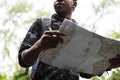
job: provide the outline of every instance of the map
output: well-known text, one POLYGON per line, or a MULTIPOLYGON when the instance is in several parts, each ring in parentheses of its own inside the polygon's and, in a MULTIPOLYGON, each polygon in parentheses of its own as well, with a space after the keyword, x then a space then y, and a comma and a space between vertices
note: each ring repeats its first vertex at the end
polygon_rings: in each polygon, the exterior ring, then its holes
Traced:
POLYGON ((117 54, 120 54, 120 42, 116 40, 111 39, 104 37, 101 36, 95 33, 89 31, 83 28, 69 20, 65 19, 62 24, 59 30, 66 33, 66 36, 64 37, 62 37, 64 41, 64 43, 63 44, 59 44, 56 48, 54 48, 44 51, 39 54, 38 60, 40 60, 45 63, 62 68, 68 69, 73 71, 86 73, 99 76, 103 74, 108 68, 110 65, 109 59, 115 58, 117 54))

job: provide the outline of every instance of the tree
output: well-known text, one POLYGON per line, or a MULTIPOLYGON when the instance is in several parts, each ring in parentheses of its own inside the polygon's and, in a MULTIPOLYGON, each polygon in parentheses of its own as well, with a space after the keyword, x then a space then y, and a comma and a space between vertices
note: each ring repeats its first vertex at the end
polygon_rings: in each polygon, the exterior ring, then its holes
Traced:
POLYGON ((106 23, 111 24, 110 26, 114 26, 113 30, 114 29, 117 27, 119 27, 119 22, 116 21, 119 20, 119 15, 117 18, 116 15, 119 14, 120 0, 96 0, 98 1, 92 0, 91 3, 93 11, 93 14, 92 12, 91 17, 90 15, 86 21, 86 23, 89 22, 87 23, 91 22, 91 23, 88 27, 92 30, 90 31, 96 32, 96 33, 100 31, 101 26, 104 26, 104 30, 106 26, 109 26, 107 25, 106 24, 106 23))
MULTIPOLYGON (((101 0, 100 4, 96 6, 93 2, 93 4, 94 12, 96 17, 96 21, 93 23, 93 27, 92 28, 95 33, 96 31, 97 26, 98 28, 98 22, 102 21, 102 19, 106 16, 111 15, 108 17, 110 17, 117 12, 117 9, 120 8, 120 0, 101 0)), ((120 80, 120 70, 119 69, 115 70, 113 73, 112 71, 112 75, 110 75, 107 79, 105 76, 99 77, 101 78, 95 77, 93 77, 92 80, 120 80)), ((119 39, 120 38, 120 34, 118 29, 117 28, 117 32, 115 28, 113 31, 108 34, 108 37, 114 39, 119 39)), ((120 23, 116 23, 118 24, 115 24, 115 27, 117 27, 117 26, 120 27, 120 23)))
POLYGON ((112 75, 107 79, 109 80, 120 80, 120 70, 118 69, 115 71, 113 71, 112 75))
POLYGON ((35 19, 44 15, 49 16, 51 13, 46 12, 42 10, 36 9, 38 10, 34 10, 34 6, 32 2, 28 0, 13 0, 11 4, 11 1, 5 0, 1 0, 0 3, 0 13, 1 11, 0 20, 0 45, 1 43, 0 52, 1 54, 0 55, 2 55, 2 57, 0 57, 0 63, 4 63, 5 64, 1 64, 0 68, 0 72, 6 71, 7 69, 7 72, 11 72, 13 73, 12 71, 16 69, 21 68, 15 63, 19 63, 17 61, 17 56, 18 50, 23 39, 25 35, 24 36, 21 34, 26 34, 27 31, 29 27, 35 19), (34 14, 34 17, 30 15, 33 14, 34 14))

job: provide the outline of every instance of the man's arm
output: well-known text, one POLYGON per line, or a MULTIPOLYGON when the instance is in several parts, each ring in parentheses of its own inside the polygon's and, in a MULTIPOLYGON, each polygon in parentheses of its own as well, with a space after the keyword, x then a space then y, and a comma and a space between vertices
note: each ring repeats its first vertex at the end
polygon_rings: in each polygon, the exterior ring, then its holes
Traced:
POLYGON ((120 67, 120 54, 118 54, 115 58, 111 59, 110 60, 111 65, 110 68, 111 69, 120 67))
POLYGON ((65 36, 65 34, 56 30, 54 31, 45 31, 42 36, 31 48, 24 50, 22 54, 23 54, 22 57, 24 63, 29 66, 30 65, 34 63, 34 62, 37 58, 40 52, 51 48, 55 48, 58 44, 59 43, 63 43, 63 40, 59 37, 61 36, 65 36))
POLYGON ((39 54, 42 50, 45 50, 51 48, 56 47, 59 42, 63 43, 62 42, 62 38, 61 40, 60 36, 65 36, 65 34, 61 32, 57 31, 47 31, 43 33, 41 32, 43 32, 41 24, 41 19, 37 19, 30 28, 26 36, 21 45, 21 48, 20 48, 18 57, 19 63, 22 67, 28 67, 32 65, 36 60, 39 54))
POLYGON ((34 43, 38 40, 39 40, 40 36, 41 38, 42 33, 41 30, 42 32, 41 28, 42 30, 41 25, 41 19, 37 19, 31 26, 26 35, 26 36, 23 41, 19 50, 18 54, 18 58, 19 64, 23 67, 28 67, 32 65, 33 64, 29 65, 26 65, 23 60, 23 52, 28 49, 31 48, 34 43))

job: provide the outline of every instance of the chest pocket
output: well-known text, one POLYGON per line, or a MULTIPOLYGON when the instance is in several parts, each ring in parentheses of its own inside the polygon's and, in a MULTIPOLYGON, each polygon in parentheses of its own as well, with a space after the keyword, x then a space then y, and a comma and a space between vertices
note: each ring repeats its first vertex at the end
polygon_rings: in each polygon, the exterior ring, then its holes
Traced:
POLYGON ((44 29, 42 29, 44 33, 45 30, 49 30, 50 27, 52 30, 58 30, 62 22, 63 21, 57 21, 57 20, 43 17, 41 18, 42 24, 42 28, 44 29))
POLYGON ((45 32, 43 31, 48 30, 49 26, 50 28, 51 23, 51 19, 49 18, 42 17, 41 19, 42 27, 42 32, 45 32))

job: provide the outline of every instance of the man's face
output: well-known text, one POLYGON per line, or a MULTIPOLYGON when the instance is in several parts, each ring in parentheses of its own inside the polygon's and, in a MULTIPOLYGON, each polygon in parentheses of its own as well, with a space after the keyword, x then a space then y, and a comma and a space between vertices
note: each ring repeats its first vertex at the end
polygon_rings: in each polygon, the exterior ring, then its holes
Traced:
POLYGON ((66 15, 71 14, 75 7, 74 2, 73 0, 55 0, 54 4, 54 8, 56 12, 57 13, 61 15, 66 15))

